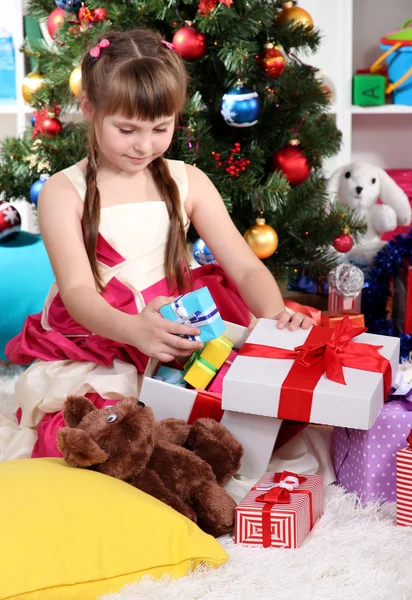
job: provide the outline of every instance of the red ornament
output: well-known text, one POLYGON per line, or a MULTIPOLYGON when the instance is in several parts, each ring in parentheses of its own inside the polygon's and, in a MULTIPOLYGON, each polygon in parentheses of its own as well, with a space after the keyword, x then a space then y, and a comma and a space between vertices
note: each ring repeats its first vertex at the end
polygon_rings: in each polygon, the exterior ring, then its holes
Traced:
MULTIPOLYGON (((215 9, 218 3, 218 0, 200 0, 199 5, 199 7, 198 11, 201 16, 206 16, 215 9)), ((233 2, 233 0, 219 0, 220 3, 223 4, 229 8, 233 2)))
POLYGON ((63 9, 59 8, 55 8, 50 14, 47 20, 47 28, 50 35, 54 40, 57 31, 63 22, 65 21, 66 13, 63 9))
POLYGON ((282 148, 273 155, 272 162, 272 171, 281 171, 292 186, 299 185, 303 183, 310 176, 311 168, 306 158, 300 148, 298 147, 299 143, 297 140, 292 140, 289 145, 282 148))
POLYGON ((49 117, 43 121, 43 128, 42 135, 49 138, 53 139, 54 138, 61 133, 62 129, 62 124, 59 119, 53 117, 49 117))
POLYGON ((206 37, 200 32, 188 25, 185 25, 177 31, 174 35, 172 43, 177 54, 179 54, 184 60, 191 61, 199 59, 204 56, 206 49, 206 37))
POLYGON ((349 252, 352 248, 354 244, 353 239, 349 233, 349 228, 345 227, 342 234, 341 234, 334 239, 333 245, 336 250, 341 253, 345 253, 349 252))
POLYGON ((282 74, 285 70, 286 62, 285 58, 281 51, 271 43, 267 43, 264 47, 263 57, 262 55, 260 62, 262 68, 265 72, 268 77, 272 78, 276 78, 282 74))
POLYGON ((2 241, 13 238, 21 228, 21 218, 19 213, 16 208, 7 203, 3 203, 5 204, 0 205, 0 241, 2 241))
POLYGON ((101 8, 97 8, 92 11, 93 20, 97 22, 101 22, 105 21, 108 17, 108 13, 106 9, 99 7, 101 8))
POLYGON ((53 138, 61 132, 62 128, 62 123, 57 119, 62 109, 55 104, 54 105, 52 110, 46 107, 40 110, 34 112, 35 123, 33 129, 31 139, 33 139, 39 135, 53 138))
POLYGON ((93 15, 89 8, 86 7, 83 3, 78 12, 78 18, 82 25, 87 25, 93 22, 93 15))

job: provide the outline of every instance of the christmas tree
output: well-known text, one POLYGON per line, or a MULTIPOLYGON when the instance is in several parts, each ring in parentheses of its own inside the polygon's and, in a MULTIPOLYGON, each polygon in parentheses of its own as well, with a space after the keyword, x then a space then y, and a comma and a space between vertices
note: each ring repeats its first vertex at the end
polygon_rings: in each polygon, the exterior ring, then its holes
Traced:
POLYGON ((6 201, 30 196, 30 187, 34 200, 42 184, 39 175, 57 172, 85 156, 86 126, 80 122, 65 123, 64 116, 76 112, 81 91, 80 61, 84 52, 98 35, 110 28, 127 29, 146 27, 158 30, 185 61, 190 77, 189 99, 168 155, 197 166, 209 175, 219 191, 236 225, 251 246, 277 276, 292 279, 302 266, 325 274, 337 258, 329 249, 332 242, 348 228, 355 241, 365 228, 349 211, 329 206, 321 162, 338 151, 342 139, 329 112, 330 93, 318 76, 317 70, 301 59, 306 53, 316 50, 321 41, 320 33, 303 7, 281 0, 92 0, 31 0, 28 11, 33 17, 46 24, 53 42, 27 40, 23 51, 37 64, 37 70, 25 77, 24 94, 35 110, 31 125, 21 139, 9 138, 4 141, 0 169, 0 189, 6 201))

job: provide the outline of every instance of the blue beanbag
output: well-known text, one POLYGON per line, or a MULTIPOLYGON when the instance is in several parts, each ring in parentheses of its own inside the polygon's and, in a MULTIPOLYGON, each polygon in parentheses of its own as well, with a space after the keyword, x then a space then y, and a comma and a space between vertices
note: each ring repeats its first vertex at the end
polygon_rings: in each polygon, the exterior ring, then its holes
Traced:
POLYGON ((0 360, 6 360, 4 350, 8 341, 20 332, 27 316, 41 311, 49 289, 54 280, 54 276, 47 253, 40 235, 21 231, 13 239, 0 242, 0 360))

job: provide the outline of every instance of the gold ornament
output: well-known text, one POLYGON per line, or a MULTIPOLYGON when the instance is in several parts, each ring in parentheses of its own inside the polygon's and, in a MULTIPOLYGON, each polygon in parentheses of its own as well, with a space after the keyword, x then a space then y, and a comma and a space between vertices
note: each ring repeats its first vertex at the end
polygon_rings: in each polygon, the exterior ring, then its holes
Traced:
POLYGON ((293 20, 297 24, 313 27, 314 24, 311 15, 304 9, 300 7, 294 5, 292 1, 287 1, 283 3, 283 7, 276 20, 276 25, 282 25, 289 22, 293 20))
POLYGON ((22 94, 24 99, 27 103, 31 103, 33 94, 44 84, 44 75, 37 73, 30 73, 23 79, 22 90, 22 94))
POLYGON ((255 254, 258 258, 262 259, 270 257, 277 249, 278 245, 278 236, 275 230, 269 225, 265 223, 265 219, 262 217, 256 218, 256 223, 247 229, 244 234, 244 238, 255 254))
POLYGON ((77 66, 72 72, 70 76, 69 83, 70 88, 72 92, 75 96, 79 98, 81 94, 82 89, 81 86, 81 67, 77 66))

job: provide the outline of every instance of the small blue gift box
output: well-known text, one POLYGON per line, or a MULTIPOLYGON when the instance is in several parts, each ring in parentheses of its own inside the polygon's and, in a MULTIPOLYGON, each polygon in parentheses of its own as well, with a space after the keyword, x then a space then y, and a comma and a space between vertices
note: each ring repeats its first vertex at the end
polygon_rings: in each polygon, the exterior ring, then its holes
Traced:
POLYGON ((205 343, 222 335, 225 330, 225 326, 219 312, 207 287, 204 287, 194 291, 178 297, 171 303, 160 308, 160 312, 162 316, 170 320, 179 322, 184 324, 196 326, 200 329, 200 336, 183 336, 192 340, 199 340, 205 343))
POLYGON ((186 372, 163 365, 161 365, 156 373, 153 378, 173 385, 177 385, 183 387, 187 387, 187 385, 183 378, 186 372))

